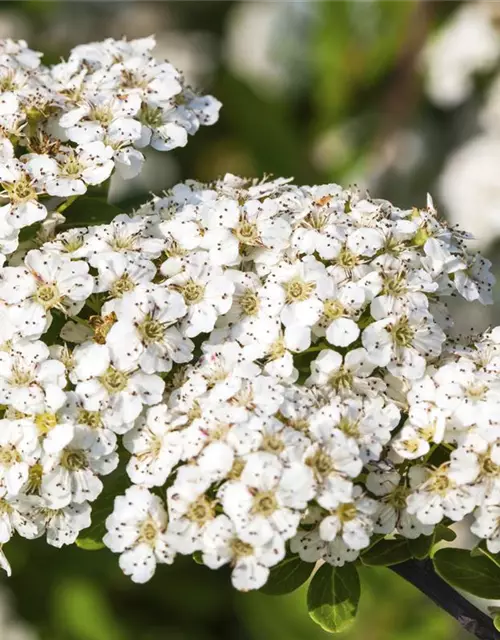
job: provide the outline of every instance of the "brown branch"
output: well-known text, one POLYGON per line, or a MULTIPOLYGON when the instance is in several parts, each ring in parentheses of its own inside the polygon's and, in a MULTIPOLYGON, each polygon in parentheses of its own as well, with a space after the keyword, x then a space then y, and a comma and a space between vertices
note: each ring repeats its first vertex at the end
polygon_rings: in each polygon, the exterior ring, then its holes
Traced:
POLYGON ((390 569, 420 590, 424 594, 442 609, 456 619, 464 629, 480 640, 500 640, 500 632, 495 629, 492 618, 479 609, 436 574, 433 567, 432 560, 409 560, 399 564, 391 566, 390 569))

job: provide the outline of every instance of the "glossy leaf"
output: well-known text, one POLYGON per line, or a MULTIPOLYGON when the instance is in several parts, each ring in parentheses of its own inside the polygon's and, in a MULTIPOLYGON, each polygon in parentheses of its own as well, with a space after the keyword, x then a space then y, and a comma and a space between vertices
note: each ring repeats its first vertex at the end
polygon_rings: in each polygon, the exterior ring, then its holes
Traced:
POLYGON ((283 595, 294 591, 307 581, 314 567, 314 564, 302 561, 299 556, 290 556, 271 569, 268 580, 261 591, 268 595, 283 595))
POLYGON ((354 621, 357 611, 360 595, 360 585, 358 573, 354 564, 349 563, 341 567, 333 567, 325 563, 314 575, 308 589, 307 600, 309 615, 323 630, 330 632, 341 632, 346 630, 354 621))
POLYGON ((381 540, 366 551, 361 558, 363 564, 370 566, 389 566, 403 562, 411 558, 412 554, 407 539, 402 538, 391 540, 381 540))
POLYGON ((500 567, 491 560, 485 556, 473 557, 468 550, 452 548, 448 548, 437 551, 433 559, 435 570, 444 580, 456 588, 463 590, 479 597, 491 599, 500 599, 500 567))

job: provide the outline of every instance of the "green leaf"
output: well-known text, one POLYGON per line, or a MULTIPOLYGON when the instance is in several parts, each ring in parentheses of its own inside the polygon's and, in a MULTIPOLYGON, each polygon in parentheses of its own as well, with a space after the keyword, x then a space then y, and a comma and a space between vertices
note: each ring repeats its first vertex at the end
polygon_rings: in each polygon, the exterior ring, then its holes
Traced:
POLYGON ((433 559, 435 570, 445 581, 456 588, 461 589, 479 597, 491 599, 500 599, 500 567, 487 557, 473 557, 469 550, 452 548, 446 548, 436 552, 433 559))
POLYGON ((315 574, 309 586, 307 597, 307 604, 310 617, 324 630, 330 632, 340 632, 346 630, 354 621, 357 611, 360 595, 360 584, 356 567, 351 562, 341 567, 334 567, 325 563, 315 574))
POLYGON ((282 595, 290 593, 294 591, 307 581, 314 567, 314 564, 302 561, 299 556, 294 555, 286 558, 280 563, 271 569, 269 578, 265 585, 260 590, 267 595, 282 595))
POLYGON ((97 539, 89 537, 82 537, 76 539, 76 545, 80 548, 89 551, 94 551, 103 549, 105 546, 103 542, 97 539))
POLYGON ((494 563, 500 568, 500 555, 491 553, 487 548, 485 541, 483 540, 475 547, 470 552, 472 557, 482 557, 482 556, 486 557, 494 563))
POLYGON ((367 550, 361 557, 363 564, 370 566, 388 566, 404 562, 412 557, 412 553, 408 544, 407 539, 402 538, 391 540, 382 540, 367 550))
POLYGON ((85 226, 90 226, 109 223, 118 214, 123 213, 121 209, 110 204, 103 198, 90 197, 84 196, 76 199, 64 212, 66 222, 59 228, 71 228, 85 226))
POLYGON ((202 552, 198 550, 199 551, 195 551, 192 556, 195 563, 199 565, 204 565, 202 557, 202 552))
POLYGON ((434 531, 434 544, 444 540, 444 541, 453 542, 456 538, 456 534, 453 530, 446 526, 440 523, 436 527, 434 531))
POLYGON ((496 630, 500 631, 500 615, 498 614, 494 616, 493 621, 494 626, 496 630))
POLYGON ((412 557, 418 559, 423 559, 429 556, 434 540, 434 536, 432 535, 427 536, 421 535, 417 538, 408 540, 408 544, 412 557))

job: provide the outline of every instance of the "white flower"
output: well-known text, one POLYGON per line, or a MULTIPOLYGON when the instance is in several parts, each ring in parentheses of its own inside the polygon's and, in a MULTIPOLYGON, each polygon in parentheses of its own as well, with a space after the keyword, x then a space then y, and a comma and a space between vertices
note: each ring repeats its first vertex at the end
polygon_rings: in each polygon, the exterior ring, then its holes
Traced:
MULTIPOLYGON (((42 203, 38 202, 38 198, 43 192, 38 181, 29 173, 29 169, 16 159, 11 141, 3 137, 0 141, 0 181, 3 187, 3 195, 8 198, 9 202, 0 207, 0 218, 7 228, 20 229, 46 218, 47 214, 47 209, 42 203)), ((6 235, 5 230, 2 235, 6 235)))
POLYGON ((125 447, 132 455, 127 466, 127 472, 134 483, 146 486, 160 486, 164 485, 174 466, 179 462, 182 452, 182 443, 181 434, 175 430, 175 419, 165 405, 157 405, 148 410, 145 416, 139 419, 134 429, 125 434, 123 441, 125 447))
POLYGON ((450 476, 449 471, 445 465, 427 473, 428 477, 407 496, 407 510, 409 514, 415 515, 423 525, 433 525, 439 523, 445 516, 457 522, 473 510, 476 505, 476 497, 473 488, 458 486, 450 476))
POLYGON ((91 507, 88 502, 78 503, 71 503, 63 508, 55 509, 48 508, 44 502, 38 500, 34 497, 33 505, 28 502, 26 506, 26 513, 38 529, 38 535, 46 531, 46 539, 48 544, 60 548, 65 545, 73 544, 81 531, 85 529, 91 525, 91 507))
POLYGON ((182 261, 178 273, 166 279, 166 285, 174 291, 178 292, 182 295, 187 306, 187 314, 182 325, 186 337, 192 337, 209 332, 213 329, 218 316, 227 312, 231 306, 234 284, 223 273, 221 269, 210 265, 204 252, 195 252, 182 261))
POLYGON ((72 373, 72 378, 76 385, 76 393, 81 399, 85 409, 91 411, 106 411, 109 425, 118 433, 124 433, 140 413, 143 405, 154 405, 160 401, 165 385, 163 380, 159 376, 146 374, 140 371, 120 368, 114 361, 107 346, 93 343, 85 343, 76 347, 73 356, 75 364, 72 373))
POLYGON ((32 155, 27 163, 27 167, 30 172, 43 186, 45 190, 49 195, 67 198, 76 195, 83 195, 87 190, 87 185, 97 185, 103 183, 112 173, 114 166, 112 158, 114 153, 112 147, 105 145, 101 140, 81 144, 76 150, 70 147, 62 148, 53 158, 46 155, 32 155))
POLYGON ((77 313, 94 289, 94 279, 89 273, 89 265, 83 261, 72 261, 56 254, 32 249, 25 257, 25 267, 5 267, 2 271, 0 283, 0 298, 9 304, 20 306, 17 316, 23 336, 38 336, 47 328, 51 318, 51 309, 57 309, 65 313, 77 313))
POLYGON ((0 478, 3 482, 9 494, 17 495, 28 479, 30 465, 36 461, 39 451, 37 432, 34 426, 25 420, 15 420, 1 419, 0 424, 0 478))
POLYGON ((226 515, 220 515, 208 524, 203 536, 203 562, 211 568, 216 569, 225 564, 231 563, 233 567, 232 572, 232 583, 235 588, 241 591, 247 591, 261 588, 266 582, 269 575, 269 568, 280 562, 285 557, 285 549, 283 540, 277 534, 263 543, 256 542, 252 544, 241 539, 234 525, 226 515))
POLYGON ((16 410, 30 414, 44 411, 48 400, 55 411, 65 402, 65 395, 62 389, 66 386, 65 368, 62 362, 49 358, 49 349, 42 341, 28 342, 14 342, 9 351, 0 351, 0 401, 10 405, 16 410))
POLYGON ((254 540, 264 541, 273 537, 275 531, 285 540, 291 538, 296 532, 300 519, 300 512, 314 495, 314 483, 311 469, 300 463, 292 464, 286 469, 274 454, 265 452, 251 453, 246 459, 245 467, 238 481, 230 482, 222 486, 220 492, 223 509, 235 524, 238 533, 243 528, 242 538, 250 542, 254 540))
POLYGON ((73 439, 63 450, 54 454, 47 455, 42 459, 43 473, 41 484, 41 496, 46 499, 50 508, 60 509, 73 502, 80 503, 95 500, 104 487, 97 475, 107 475, 115 469, 118 463, 118 456, 115 452, 104 456, 99 456, 94 453, 92 447, 94 439, 92 431, 84 427, 80 427, 75 430, 73 439))
POLYGON ((361 472, 362 464, 357 443, 351 438, 347 438, 339 429, 331 429, 322 435, 320 441, 309 448, 304 455, 304 462, 313 472, 316 483, 317 502, 324 508, 335 508, 340 502, 347 502, 351 499, 353 490, 353 480, 361 472))
POLYGON ((377 499, 377 509, 374 515, 374 533, 391 534, 396 531, 405 537, 411 539, 417 538, 421 535, 431 535, 434 526, 422 524, 414 515, 410 515, 406 508, 406 499, 410 491, 400 474, 388 465, 381 465, 369 473, 366 480, 366 487, 377 499))
POLYGON ((344 357, 336 351, 325 349, 321 350, 319 355, 311 364, 311 375, 306 381, 307 385, 327 386, 334 392, 341 395, 360 394, 371 396, 386 388, 383 380, 371 376, 375 368, 367 349, 357 348, 347 353, 344 357))
POLYGON ((324 517, 319 526, 319 534, 322 540, 333 542, 336 538, 340 538, 347 548, 358 551, 368 546, 374 525, 374 514, 377 508, 376 501, 364 495, 360 487, 354 487, 352 501, 339 503, 337 507, 324 517))
POLYGON ((106 341, 115 360, 122 368, 131 368, 137 365, 146 373, 151 374, 158 371, 166 372, 171 369, 173 363, 185 363, 191 359, 194 345, 190 339, 183 336, 177 327, 172 325, 186 313, 186 306, 183 298, 179 293, 160 287, 150 287, 146 290, 139 287, 123 298, 115 308, 119 320, 111 328, 106 337, 106 341))
POLYGON ((470 528, 472 533, 482 539, 486 539, 487 548, 491 553, 496 554, 500 551, 500 529, 499 525, 500 519, 500 506, 497 493, 495 493, 486 497, 486 498, 474 512, 475 519, 470 528))
POLYGON ((396 376, 400 375, 410 379, 420 378, 424 374, 427 358, 437 357, 440 353, 445 339, 445 335, 441 328, 435 323, 430 315, 419 310, 412 310, 407 315, 391 316, 376 321, 368 326, 362 333, 362 341, 368 355, 368 359, 376 366, 386 366, 390 373, 396 376))
POLYGON ((166 539, 167 515, 161 500, 143 487, 133 486, 128 489, 123 496, 118 496, 115 500, 113 513, 106 519, 107 532, 102 541, 114 552, 121 554, 119 561, 120 567, 125 574, 131 577, 134 582, 141 583, 147 582, 154 574, 158 563, 172 564, 175 554, 169 546, 166 539))

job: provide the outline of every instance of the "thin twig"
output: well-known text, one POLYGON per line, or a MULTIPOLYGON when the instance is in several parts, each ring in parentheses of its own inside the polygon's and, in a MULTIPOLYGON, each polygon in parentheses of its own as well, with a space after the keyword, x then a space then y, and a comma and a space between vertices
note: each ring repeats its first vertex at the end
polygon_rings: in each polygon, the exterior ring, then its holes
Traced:
POLYGON ((394 572, 416 587, 437 605, 456 619, 464 629, 480 640, 500 640, 500 634, 494 627, 492 618, 480 610, 436 574, 431 561, 427 560, 409 560, 390 567, 394 572))

